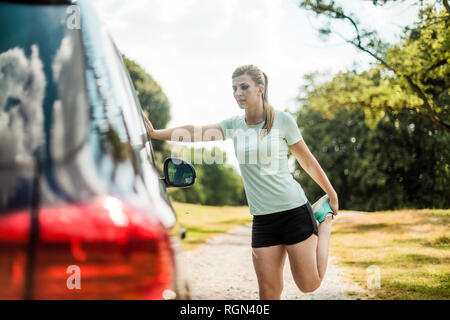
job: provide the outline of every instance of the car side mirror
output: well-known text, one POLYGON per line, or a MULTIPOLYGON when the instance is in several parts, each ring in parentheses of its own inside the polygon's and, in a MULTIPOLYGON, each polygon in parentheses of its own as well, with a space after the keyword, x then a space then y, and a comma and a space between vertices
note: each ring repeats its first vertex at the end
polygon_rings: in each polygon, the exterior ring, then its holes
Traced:
POLYGON ((186 161, 178 158, 167 158, 164 162, 164 178, 161 178, 164 180, 166 187, 189 187, 195 183, 196 175, 193 165, 186 161))

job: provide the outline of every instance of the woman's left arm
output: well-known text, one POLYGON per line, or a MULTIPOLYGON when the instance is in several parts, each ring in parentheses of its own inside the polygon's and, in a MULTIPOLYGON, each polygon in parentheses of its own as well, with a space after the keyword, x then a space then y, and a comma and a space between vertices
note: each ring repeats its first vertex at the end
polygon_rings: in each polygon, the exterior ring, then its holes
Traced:
POLYGON ((336 192, 332 186, 327 176, 314 156, 310 151, 303 139, 294 144, 289 146, 289 149, 295 157, 300 165, 322 189, 326 192, 330 199, 330 206, 334 212, 337 216, 339 207, 338 201, 338 197, 336 192))

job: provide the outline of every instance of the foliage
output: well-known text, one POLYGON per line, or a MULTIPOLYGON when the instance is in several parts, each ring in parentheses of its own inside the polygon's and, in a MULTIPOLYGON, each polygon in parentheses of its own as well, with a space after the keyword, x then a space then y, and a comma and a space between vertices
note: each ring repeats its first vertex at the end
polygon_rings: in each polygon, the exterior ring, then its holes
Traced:
MULTIPOLYGON (((450 140, 448 134, 435 127, 429 119, 417 117, 410 111, 402 111, 396 114, 386 113, 373 130, 365 124, 365 114, 360 110, 342 110, 337 112, 332 120, 326 118, 306 102, 298 114, 297 121, 306 143, 326 173, 338 194, 341 208, 366 211, 408 208, 448 208, 450 204, 450 174, 449 170, 450 152, 448 147, 450 140)), ((310 200, 314 201, 324 194, 322 190, 296 162, 297 170, 295 174, 310 200)))
MULTIPOLYGON (((143 110, 149 118, 156 129, 160 129, 165 128, 170 119, 170 104, 167 97, 159 85, 139 64, 123 55, 122 56, 135 88, 138 93, 138 97, 143 110)), ((151 142, 156 152, 163 152, 165 142, 161 140, 155 140, 151 142)))
MULTIPOLYGON (((196 182, 191 186, 187 188, 169 189, 169 194, 173 200, 191 203, 197 203, 207 205, 246 205, 245 194, 241 177, 236 172, 233 168, 216 163, 210 164, 194 164, 196 170, 197 178, 196 182)), ((146 112, 155 128, 165 128, 170 119, 170 105, 168 100, 161 88, 153 78, 140 66, 135 62, 122 54, 126 66, 128 70, 134 86, 138 93, 139 100, 144 112, 146 112)), ((154 149, 155 163, 160 175, 163 176, 163 166, 164 160, 172 155, 168 145, 165 141, 157 140, 152 140, 152 145, 154 149)), ((185 159, 192 163, 194 158, 194 153, 201 153, 201 160, 206 149, 190 149, 184 148, 187 153, 191 152, 191 157, 185 159)), ((216 152, 220 152, 221 157, 223 157, 222 150, 215 148, 211 154, 214 158, 216 152)))
MULTIPOLYGON (((439 12, 435 6, 419 1, 420 8, 417 23, 405 28, 399 43, 394 45, 382 41, 375 31, 364 28, 352 13, 347 13, 333 1, 300 1, 300 7, 327 17, 331 20, 340 19, 347 21, 354 27, 355 37, 346 41, 373 57, 376 62, 371 69, 363 71, 350 70, 336 74, 331 78, 318 72, 305 75, 305 83, 297 100, 303 105, 298 114, 298 121, 308 145, 329 177, 339 196, 341 208, 360 210, 375 210, 430 207, 439 208, 449 207, 450 181, 449 165, 450 161, 449 143, 450 65, 450 20, 447 6, 439 12)), ((297 168, 296 175, 309 197, 316 200, 323 192, 302 170, 297 168)), ((324 35, 332 33, 332 27, 330 23, 318 30, 324 35)), ((373 1, 373 5, 382 5, 389 1, 373 1)))
MULTIPOLYGON (((197 179, 193 186, 188 188, 182 189, 170 190, 170 195, 173 200, 182 202, 195 203, 220 206, 225 205, 237 206, 246 204, 246 199, 241 176, 233 168, 223 164, 218 163, 206 164, 203 160, 201 164, 194 164, 197 175, 197 179)), ((190 148, 185 147, 185 152, 182 152, 183 155, 190 155, 190 157, 182 156, 180 157, 192 163, 196 153, 198 158, 205 159, 205 154, 209 152, 214 159, 217 156, 225 161, 225 154, 218 147, 212 150, 208 150, 204 148, 190 148)))
MULTIPOLYGON (((416 116, 430 119, 436 126, 449 133, 450 129, 450 13, 444 9, 438 12, 435 5, 420 1, 420 9, 417 23, 413 26, 405 28, 399 44, 392 45, 379 38, 376 31, 367 29, 361 25, 353 14, 347 13, 333 1, 312 1, 308 0, 300 2, 300 7, 335 20, 343 20, 349 22, 353 27, 356 33, 352 39, 347 37, 346 41, 372 57, 376 62, 376 67, 360 74, 353 72, 341 74, 341 78, 335 80, 322 89, 328 92, 339 90, 340 94, 336 96, 327 96, 330 100, 325 100, 317 94, 317 104, 321 109, 333 112, 344 109, 361 109, 366 115, 366 122, 373 128, 386 112, 394 114, 406 110, 412 110, 416 116)), ((334 31, 329 22, 318 30, 324 36, 334 31)), ((374 1, 374 5, 387 3, 374 1)))

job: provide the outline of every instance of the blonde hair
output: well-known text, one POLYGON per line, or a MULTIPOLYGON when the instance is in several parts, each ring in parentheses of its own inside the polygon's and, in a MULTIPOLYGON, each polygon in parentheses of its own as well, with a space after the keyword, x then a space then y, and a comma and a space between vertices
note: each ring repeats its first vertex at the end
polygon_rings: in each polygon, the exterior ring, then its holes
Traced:
POLYGON ((262 95, 263 101, 263 115, 265 122, 264 126, 262 128, 262 134, 268 134, 273 126, 275 110, 268 100, 268 79, 266 74, 260 70, 257 66, 249 64, 250 65, 244 65, 236 68, 232 75, 232 79, 242 75, 247 75, 258 85, 264 85, 264 91, 262 95))

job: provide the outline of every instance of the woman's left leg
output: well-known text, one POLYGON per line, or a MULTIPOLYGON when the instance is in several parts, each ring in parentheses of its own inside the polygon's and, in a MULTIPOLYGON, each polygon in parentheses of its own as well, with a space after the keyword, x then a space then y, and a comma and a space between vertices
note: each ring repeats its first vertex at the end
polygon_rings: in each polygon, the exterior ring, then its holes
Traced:
POLYGON ((294 280, 298 287, 303 292, 311 292, 316 290, 320 285, 325 275, 327 266, 329 242, 331 232, 332 218, 329 214, 323 222, 319 224, 318 236, 313 234, 305 240, 295 244, 285 246, 288 254, 291 270, 294 280))

